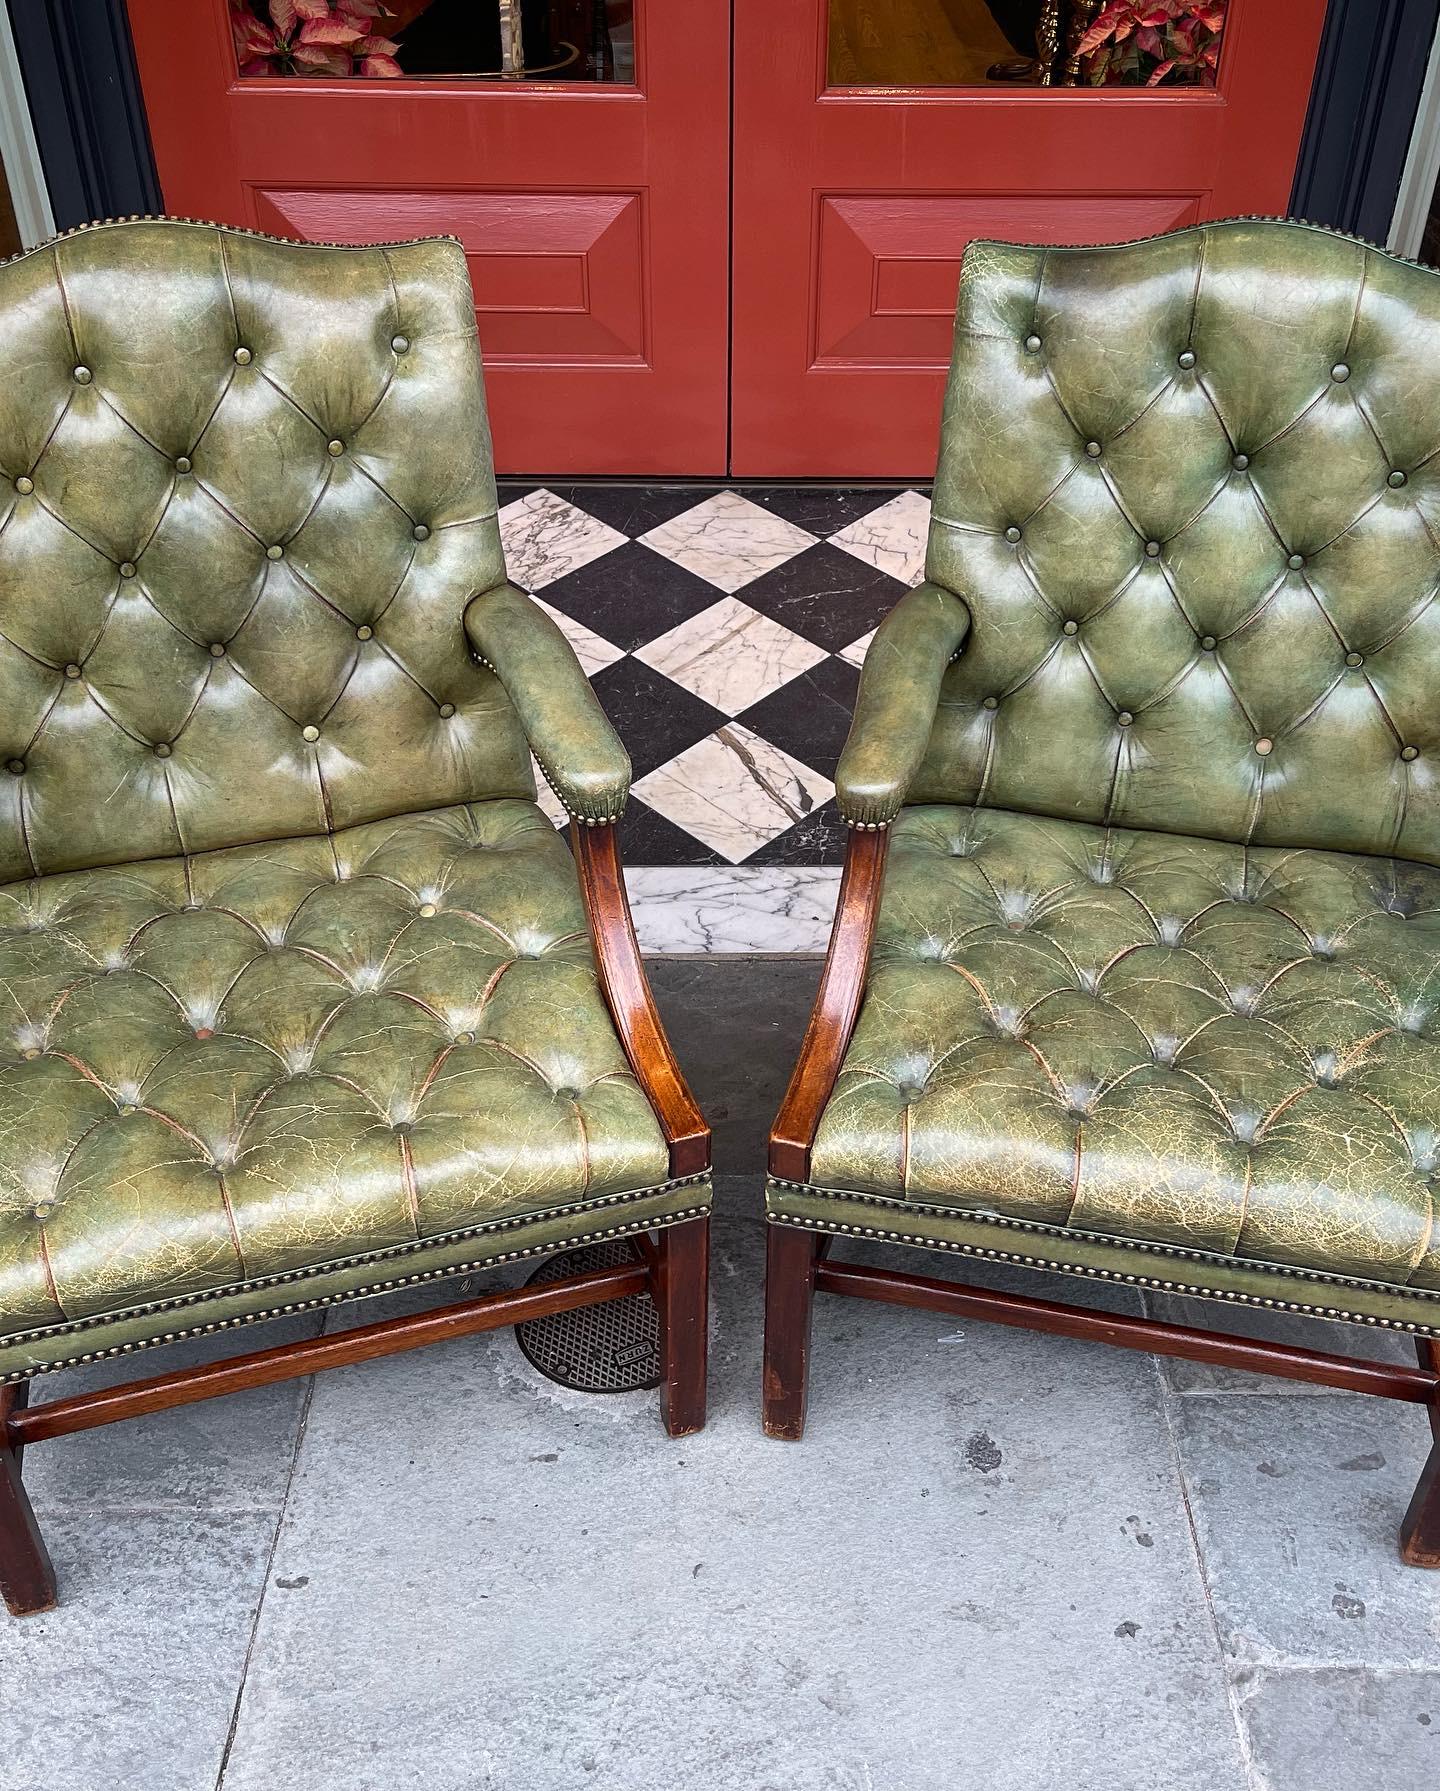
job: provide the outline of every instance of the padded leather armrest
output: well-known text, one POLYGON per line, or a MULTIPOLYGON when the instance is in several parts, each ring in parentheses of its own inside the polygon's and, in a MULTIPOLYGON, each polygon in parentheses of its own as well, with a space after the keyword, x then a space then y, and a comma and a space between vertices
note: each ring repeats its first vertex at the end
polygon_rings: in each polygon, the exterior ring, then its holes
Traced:
POLYGON ((471 600, 463 618, 473 651, 498 677, 519 714, 530 747, 545 776, 569 814, 588 826, 617 820, 628 797, 631 774, 629 757, 595 696, 568 641, 549 617, 522 592, 507 583, 471 600))
POLYGON ((866 654, 853 721, 837 770, 838 807, 848 823, 863 827, 884 827, 895 818, 924 756, 934 722, 943 674, 969 632, 970 614, 964 603, 949 591, 925 582, 905 595, 879 627, 866 654))

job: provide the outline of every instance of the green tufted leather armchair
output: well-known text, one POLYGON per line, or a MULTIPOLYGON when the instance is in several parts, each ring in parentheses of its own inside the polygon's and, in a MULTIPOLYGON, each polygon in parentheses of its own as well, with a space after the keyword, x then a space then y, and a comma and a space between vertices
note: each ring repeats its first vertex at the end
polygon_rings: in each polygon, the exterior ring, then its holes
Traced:
POLYGON ((13 1611, 45 1608, 55 1586, 20 1480, 20 1446, 137 1411, 648 1288, 662 1309, 671 1431, 703 1423, 708 1132, 668 1051, 636 951, 612 836, 630 767, 564 639, 545 614, 506 582, 470 290, 460 245, 445 239, 363 249, 290 244, 207 225, 152 219, 86 228, 0 267, 0 1582, 13 1611), (24 1401, 34 1374, 599 1239, 642 1241, 635 1264, 45 1406, 24 1401), (536 805, 531 752, 576 823, 574 858, 536 805))
MULTIPOLYGON (((987 1316, 1379 1392, 1427 1404, 1440 1436, 1440 487, 1440 277, 1348 238, 1292 222, 1221 222, 1126 246, 1053 250, 977 242, 964 260, 924 583, 904 598, 873 639, 838 780, 840 806, 854 830, 822 995, 772 1140, 766 1419, 774 1435, 801 1434, 810 1300, 816 1288, 987 1316), (1419 1367, 1357 1362, 830 1261, 822 1245, 835 1235, 883 1239, 1259 1309, 1319 1315, 1415 1337, 1419 1367)), ((1401 1532, 1407 1560, 1440 1566, 1440 1444, 1401 1532)))

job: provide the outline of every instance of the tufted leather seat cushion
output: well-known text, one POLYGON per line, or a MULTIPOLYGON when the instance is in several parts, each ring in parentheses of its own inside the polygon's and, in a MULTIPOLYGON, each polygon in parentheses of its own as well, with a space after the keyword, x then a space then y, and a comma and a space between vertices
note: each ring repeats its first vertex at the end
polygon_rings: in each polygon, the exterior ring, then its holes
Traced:
POLYGON ((251 1310, 307 1300, 326 1290, 422 1276, 431 1263, 475 1262, 693 1206, 695 1187, 669 1189, 667 1149, 600 997, 573 862, 553 827, 530 802, 494 801, 362 825, 330 836, 46 877, 0 888, 0 1375, 109 1348, 171 1311, 165 1330, 194 1328, 247 1288, 251 1310))
MULTIPOLYGON (((812 1181, 859 1195, 844 1218, 858 1229, 1265 1300, 1380 1315, 1394 1322, 1440 1323, 1440 870, 1320 851, 1251 848, 961 806, 907 808, 895 825, 864 1007, 812 1151, 812 1181)), ((784 1185, 772 1191, 772 1210, 816 1217, 824 1202, 784 1185)))

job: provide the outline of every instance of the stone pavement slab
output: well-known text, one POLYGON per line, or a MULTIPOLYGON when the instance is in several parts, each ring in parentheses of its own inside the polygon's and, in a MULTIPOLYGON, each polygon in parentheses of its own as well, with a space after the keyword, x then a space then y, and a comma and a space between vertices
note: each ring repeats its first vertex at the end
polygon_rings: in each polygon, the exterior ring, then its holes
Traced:
POLYGON ((819 1302, 812 1432, 799 1446, 765 1440, 757 1422, 761 1228, 717 1224, 714 1412, 706 1433, 677 1443, 662 1437, 652 1394, 598 1399, 565 1392, 534 1374, 504 1333, 318 1381, 224 1779, 225 1791, 323 1790, 528 1791, 648 1791, 681 1783, 716 1791, 1024 1791, 1055 1782, 1079 1791, 1133 1784, 1225 1791, 1246 1786, 1215 1633, 1205 1604, 1154 1365, 1146 1357, 978 1326, 963 1331, 938 1316, 819 1302))

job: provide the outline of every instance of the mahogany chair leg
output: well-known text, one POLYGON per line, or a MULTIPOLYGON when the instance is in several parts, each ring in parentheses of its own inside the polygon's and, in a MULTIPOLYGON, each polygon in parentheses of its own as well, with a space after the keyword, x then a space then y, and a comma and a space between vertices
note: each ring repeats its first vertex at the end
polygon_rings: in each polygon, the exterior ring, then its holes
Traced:
POLYGON ((10 1439, 8 1424, 10 1413, 28 1404, 28 1383, 0 1388, 0 1594, 12 1616, 35 1614, 54 1608, 58 1600, 55 1574, 32 1507, 21 1480, 21 1447, 10 1439))
POLYGON ((655 1271, 656 1297, 659 1310, 665 1381, 662 1396, 662 1417, 670 1436, 690 1435, 702 1429, 706 1419, 708 1330, 709 1219, 704 1217, 661 1229, 655 1271))
POLYGON ((788 1440, 800 1440, 805 1424, 812 1315, 816 1267, 820 1254, 820 1240, 815 1234, 783 1225, 768 1226, 763 1384, 763 1425, 767 1435, 788 1440))
MULTIPOLYGON (((1399 1550, 1407 1565, 1440 1569, 1440 1396, 1428 1408, 1435 1440, 1401 1526, 1399 1550)), ((1419 1338, 1417 1345, 1421 1365, 1440 1373, 1440 1341, 1419 1338)))

